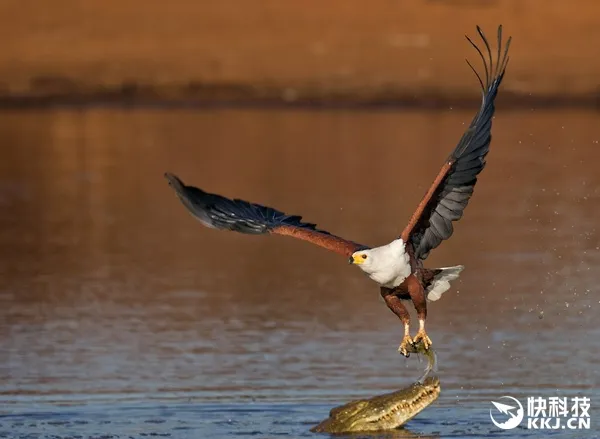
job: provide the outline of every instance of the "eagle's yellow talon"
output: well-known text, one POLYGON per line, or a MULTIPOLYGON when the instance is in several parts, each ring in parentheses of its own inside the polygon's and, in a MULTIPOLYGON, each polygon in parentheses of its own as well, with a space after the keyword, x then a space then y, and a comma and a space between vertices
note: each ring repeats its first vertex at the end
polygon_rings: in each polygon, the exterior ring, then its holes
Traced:
POLYGON ((410 336, 411 335, 405 335, 398 349, 399 352, 406 357, 410 357, 410 353, 409 349, 413 346, 413 341, 410 336))
POLYGON ((416 335, 414 339, 414 344, 418 343, 420 340, 423 344, 423 347, 427 350, 432 346, 432 342, 430 338, 426 334, 425 330, 419 330, 416 335))

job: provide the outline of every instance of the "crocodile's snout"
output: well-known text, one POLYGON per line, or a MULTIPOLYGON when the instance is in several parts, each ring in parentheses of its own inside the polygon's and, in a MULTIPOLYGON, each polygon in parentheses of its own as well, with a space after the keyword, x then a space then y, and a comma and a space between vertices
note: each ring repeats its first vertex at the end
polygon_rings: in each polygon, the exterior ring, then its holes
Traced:
POLYGON ((440 380, 436 377, 429 377, 422 383, 415 383, 403 389, 390 393, 373 397, 369 399, 357 400, 331 410, 330 417, 310 430, 314 432, 341 433, 395 429, 403 425, 436 400, 440 393, 440 380))

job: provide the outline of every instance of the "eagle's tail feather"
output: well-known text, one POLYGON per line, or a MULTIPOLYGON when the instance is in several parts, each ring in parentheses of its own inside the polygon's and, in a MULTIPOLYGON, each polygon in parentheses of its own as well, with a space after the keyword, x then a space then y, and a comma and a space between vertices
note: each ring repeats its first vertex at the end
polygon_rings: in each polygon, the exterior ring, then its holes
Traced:
POLYGON ((450 282, 457 279, 464 268, 462 265, 451 267, 447 267, 436 269, 435 271, 439 271, 434 277, 427 287, 426 290, 426 296, 428 301, 435 301, 441 298, 442 294, 450 288, 450 282))

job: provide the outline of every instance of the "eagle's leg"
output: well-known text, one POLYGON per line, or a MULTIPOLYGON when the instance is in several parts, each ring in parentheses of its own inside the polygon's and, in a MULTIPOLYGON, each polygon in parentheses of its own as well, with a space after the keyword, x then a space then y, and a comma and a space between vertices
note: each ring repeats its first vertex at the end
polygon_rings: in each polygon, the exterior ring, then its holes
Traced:
POLYGON ((411 274, 407 280, 407 287, 412 301, 415 307, 419 321, 419 329, 414 339, 415 344, 421 340, 425 349, 428 349, 433 345, 425 330, 425 322, 427 315, 427 307, 425 291, 422 284, 414 274, 411 274))
POLYGON ((398 350, 401 353, 406 357, 410 356, 408 348, 414 343, 410 336, 410 314, 397 295, 390 289, 382 287, 381 290, 381 294, 388 307, 398 316, 404 325, 404 336, 398 350))

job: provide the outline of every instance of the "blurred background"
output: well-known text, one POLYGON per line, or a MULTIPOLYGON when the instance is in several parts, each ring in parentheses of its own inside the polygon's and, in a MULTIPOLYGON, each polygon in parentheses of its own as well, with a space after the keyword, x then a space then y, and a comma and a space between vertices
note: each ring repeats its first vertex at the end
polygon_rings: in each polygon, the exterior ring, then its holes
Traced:
POLYGON ((222 1, 175 2, 124 0, 111 5, 98 1, 62 0, 58 2, 3 0, 0 4, 0 26, 4 40, 0 58, 0 95, 2 102, 38 102, 57 97, 67 100, 201 101, 248 101, 325 102, 329 101, 424 102, 476 95, 476 90, 461 58, 471 54, 461 35, 474 32, 474 25, 481 25, 493 41, 497 24, 503 24, 516 41, 511 53, 511 74, 504 85, 503 95, 519 101, 560 101, 596 104, 600 64, 593 50, 600 40, 598 21, 599 5, 593 0, 578 0, 576 8, 561 0, 422 0, 411 2, 393 0, 314 2, 260 0, 252 2, 222 1))
MULTIPOLYGON (((599 372, 597 368, 600 242, 597 226, 600 196, 598 113, 600 5, 594 1, 504 0, 335 1, 171 2, 123 0, 119 2, 61 0, 52 2, 0 0, 0 147, 4 156, 0 163, 0 436, 21 437, 160 434, 181 437, 303 436, 337 404, 401 388, 415 380, 425 366, 413 356, 406 360, 396 352, 403 327, 380 299, 378 287, 341 257, 289 238, 247 236, 206 229, 189 216, 162 176, 166 170, 205 190, 277 207, 347 238, 370 245, 383 245, 398 235, 480 105, 479 84, 463 59, 480 60, 463 35, 476 36, 475 25, 481 25, 495 49, 497 24, 513 37, 508 70, 499 94, 491 150, 472 199, 452 238, 433 251, 426 264, 431 267, 465 264, 466 269, 450 291, 429 307, 428 331, 438 353, 443 393, 437 402, 408 424, 408 429, 431 438, 480 436, 499 432, 489 419, 490 400, 509 394, 525 403, 527 396, 591 396, 592 432, 559 431, 554 437, 596 437, 599 372)), ((537 436, 523 428, 504 433, 507 437, 537 436)))

